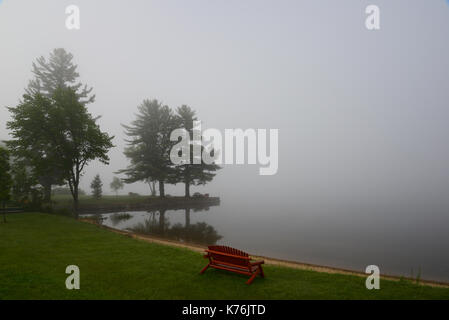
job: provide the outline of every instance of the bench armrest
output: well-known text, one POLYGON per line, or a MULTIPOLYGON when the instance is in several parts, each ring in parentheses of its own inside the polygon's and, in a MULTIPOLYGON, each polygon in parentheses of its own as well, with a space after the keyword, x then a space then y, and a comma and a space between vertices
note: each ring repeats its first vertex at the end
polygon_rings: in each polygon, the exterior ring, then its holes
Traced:
POLYGON ((263 264, 264 264, 264 260, 258 260, 260 261, 250 262, 252 266, 263 264))

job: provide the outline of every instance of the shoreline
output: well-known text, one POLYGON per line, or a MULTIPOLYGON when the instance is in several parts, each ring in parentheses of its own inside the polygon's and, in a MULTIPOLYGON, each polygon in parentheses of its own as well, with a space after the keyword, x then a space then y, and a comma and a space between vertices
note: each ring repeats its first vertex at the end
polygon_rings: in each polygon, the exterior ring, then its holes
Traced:
POLYGON ((211 207, 220 205, 220 197, 197 197, 199 198, 192 197, 188 198, 182 197, 151 198, 143 197, 136 202, 134 198, 131 203, 121 199, 115 200, 113 197, 111 202, 104 202, 100 201, 97 203, 86 203, 80 202, 78 210, 79 214, 83 214, 111 213, 127 211, 143 211, 166 210, 204 209, 207 209, 211 207))
MULTIPOLYGON (((362 272, 341 268, 317 265, 313 264, 274 258, 258 255, 254 255, 250 254, 251 258, 256 259, 261 259, 265 261, 265 264, 305 270, 335 274, 351 275, 365 278, 369 275, 362 272)), ((123 230, 115 229, 111 227, 102 225, 91 219, 85 218, 80 218, 78 221, 95 225, 95 226, 132 238, 144 241, 151 243, 155 243, 183 248, 202 253, 208 247, 202 245, 190 243, 185 243, 174 240, 166 239, 154 236, 139 234, 134 232, 123 230)), ((449 288, 449 283, 431 280, 420 279, 418 285, 423 285, 435 287, 449 288)), ((402 279, 416 283, 416 279, 408 277, 405 277, 383 274, 379 275, 384 280, 399 281, 402 279)))

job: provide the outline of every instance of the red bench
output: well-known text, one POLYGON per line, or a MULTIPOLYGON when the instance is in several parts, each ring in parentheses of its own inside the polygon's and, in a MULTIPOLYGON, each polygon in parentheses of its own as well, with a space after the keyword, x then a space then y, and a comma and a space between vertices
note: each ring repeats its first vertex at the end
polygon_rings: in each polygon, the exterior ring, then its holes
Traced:
POLYGON ((246 282, 249 286, 252 282, 259 273, 264 278, 264 273, 262 268, 263 260, 254 262, 251 262, 251 259, 247 253, 227 246, 209 246, 204 258, 210 259, 208 265, 201 270, 200 274, 202 274, 210 267, 233 272, 250 276, 250 279, 246 282))

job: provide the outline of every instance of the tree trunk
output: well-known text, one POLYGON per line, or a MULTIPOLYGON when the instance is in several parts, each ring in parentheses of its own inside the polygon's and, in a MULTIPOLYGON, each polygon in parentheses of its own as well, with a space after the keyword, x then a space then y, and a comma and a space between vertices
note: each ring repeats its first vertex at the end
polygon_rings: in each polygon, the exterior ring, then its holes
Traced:
POLYGON ((79 215, 78 213, 79 207, 78 189, 78 187, 77 186, 74 191, 73 200, 75 202, 73 202, 75 218, 78 219, 79 215))
POLYGON ((165 192, 164 183, 163 181, 159 181, 159 185, 160 197, 163 198, 165 197, 165 192))
POLYGON ((151 192, 151 196, 154 196, 152 197, 156 196, 156 186, 154 181, 149 181, 150 190, 151 192))
POLYGON ((77 175, 73 186, 73 192, 74 208, 75 218, 78 219, 79 215, 78 211, 79 209, 79 175, 77 175))
POLYGON ((186 198, 190 198, 190 184, 191 183, 187 182, 185 184, 185 196, 186 198))
POLYGON ((43 184, 44 192, 44 199, 43 199, 45 203, 47 203, 51 202, 51 197, 52 187, 51 183, 50 183, 46 182, 48 183, 43 184))

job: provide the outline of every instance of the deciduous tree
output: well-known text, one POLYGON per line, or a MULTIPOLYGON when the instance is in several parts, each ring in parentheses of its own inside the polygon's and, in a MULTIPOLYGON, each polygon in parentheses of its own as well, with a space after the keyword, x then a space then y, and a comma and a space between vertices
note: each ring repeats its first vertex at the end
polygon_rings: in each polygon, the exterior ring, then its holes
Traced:
MULTIPOLYGON (((79 75, 77 71, 77 66, 73 62, 73 55, 69 53, 63 48, 57 48, 52 51, 47 59, 42 56, 32 63, 32 71, 34 78, 30 80, 26 92, 27 95, 33 95, 39 93, 48 98, 52 98, 55 92, 59 88, 65 89, 69 88, 76 92, 76 95, 81 103, 85 105, 94 101, 95 95, 91 94, 93 89, 85 85, 78 81, 79 75)), ((63 181, 63 172, 59 171, 53 164, 51 158, 53 155, 50 147, 42 161, 30 163, 26 163, 29 156, 35 150, 29 150, 20 155, 25 165, 33 167, 31 173, 35 175, 40 184, 44 187, 44 201, 50 202, 52 185, 62 185, 63 181)))
POLYGON ((48 161, 61 173, 64 180, 68 182, 74 202, 75 215, 78 216, 79 183, 84 169, 89 162, 96 159, 105 164, 109 163, 108 150, 113 147, 112 138, 106 133, 101 131, 96 121, 88 112, 85 104, 81 103, 75 91, 70 88, 58 88, 50 99, 39 93, 24 96, 24 101, 14 108, 9 108, 13 119, 6 124, 11 131, 12 140, 7 143, 19 154, 32 150, 31 159, 34 162, 44 159, 48 161))
POLYGON ((122 189, 124 188, 124 184, 122 180, 120 178, 116 177, 114 177, 112 183, 111 181, 110 187, 116 194, 117 197, 118 195, 118 190, 122 189))

